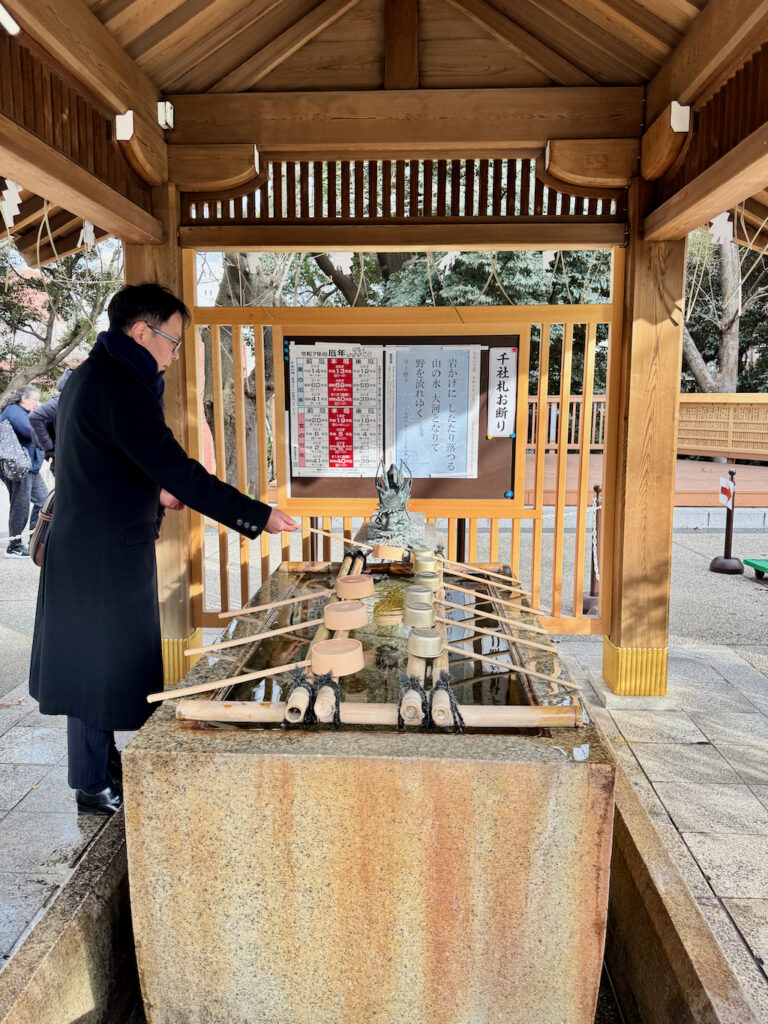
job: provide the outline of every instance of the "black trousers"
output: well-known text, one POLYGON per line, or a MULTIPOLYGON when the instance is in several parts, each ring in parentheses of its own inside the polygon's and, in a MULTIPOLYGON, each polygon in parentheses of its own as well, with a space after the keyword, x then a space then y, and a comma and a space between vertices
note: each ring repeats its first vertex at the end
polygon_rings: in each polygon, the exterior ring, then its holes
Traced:
POLYGON ((114 732, 100 729, 89 725, 77 718, 68 715, 67 722, 68 756, 68 783, 71 788, 99 792, 112 783, 108 765, 110 755, 115 749, 114 732))

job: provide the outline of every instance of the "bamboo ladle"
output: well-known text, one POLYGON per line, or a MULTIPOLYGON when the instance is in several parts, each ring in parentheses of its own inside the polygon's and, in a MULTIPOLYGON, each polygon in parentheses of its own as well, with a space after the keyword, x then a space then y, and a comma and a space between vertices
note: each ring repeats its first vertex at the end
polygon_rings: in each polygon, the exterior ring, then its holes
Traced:
POLYGON ((503 606, 516 610, 536 615, 547 615, 548 613, 541 609, 530 607, 505 599, 497 598, 487 594, 473 590, 454 584, 447 584, 444 589, 455 591, 473 596, 489 603, 495 602, 503 606))
POLYGON ((476 610, 476 605, 459 604, 445 600, 441 602, 447 608, 471 611, 475 613, 473 618, 491 618, 504 623, 512 625, 516 628, 533 632, 544 635, 548 635, 546 630, 542 627, 535 626, 527 623, 523 623, 518 619, 501 616, 492 612, 476 610))
MULTIPOLYGON (((404 607, 403 614, 403 621, 406 626, 432 626, 435 622, 450 626, 470 630, 488 635, 510 642, 510 637, 501 630, 492 630, 474 625, 472 620, 467 619, 461 620, 448 618, 437 615, 433 605, 415 603, 404 607)), ((514 642, 524 646, 545 651, 549 653, 556 653, 556 649, 551 645, 546 645, 539 642, 523 639, 515 639, 514 642)), ((457 606, 462 608, 467 606, 457 606)))
POLYGON ((324 625, 328 630, 335 631, 342 630, 346 631, 366 625, 368 621, 367 610, 360 601, 342 601, 327 605, 322 617, 277 628, 268 631, 210 645, 186 650, 185 655, 202 654, 234 647, 314 626, 324 625))
POLYGON ((402 558, 404 551, 402 547, 392 545, 380 544, 373 545, 367 543, 346 538, 315 527, 304 527, 303 529, 307 532, 330 538, 339 541, 345 545, 372 551, 374 557, 385 559, 393 559, 398 560, 402 558))
POLYGON ((223 611, 217 614, 220 619, 225 619, 238 617, 289 605, 312 600, 317 597, 329 596, 335 593, 335 590, 323 589, 319 589, 310 593, 291 598, 276 601, 265 604, 243 608, 232 611, 223 611))
POLYGON ((150 704, 220 689, 228 686, 289 672, 294 669, 311 668, 314 675, 322 675, 330 671, 337 677, 356 673, 362 666, 363 652, 362 645, 359 641, 351 639, 334 639, 320 641, 311 648, 311 658, 289 664, 277 666, 219 680, 166 690, 148 695, 147 700, 150 704))

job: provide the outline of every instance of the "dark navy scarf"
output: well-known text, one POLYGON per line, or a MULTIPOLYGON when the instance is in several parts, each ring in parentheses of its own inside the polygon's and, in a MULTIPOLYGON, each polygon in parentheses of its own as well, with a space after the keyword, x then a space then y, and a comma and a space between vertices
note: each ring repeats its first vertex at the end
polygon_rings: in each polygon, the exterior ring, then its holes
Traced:
POLYGON ((158 371, 157 363, 149 351, 137 343, 128 335, 121 330, 111 328, 107 331, 99 333, 96 345, 101 344, 105 347, 108 354, 122 363, 139 376, 142 381, 148 386, 162 403, 164 388, 164 378, 162 373, 158 371))

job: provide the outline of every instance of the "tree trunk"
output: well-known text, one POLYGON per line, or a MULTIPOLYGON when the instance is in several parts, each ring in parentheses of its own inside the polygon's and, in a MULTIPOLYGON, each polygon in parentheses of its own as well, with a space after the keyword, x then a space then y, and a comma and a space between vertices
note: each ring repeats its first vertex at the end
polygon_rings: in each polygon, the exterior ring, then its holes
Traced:
POLYGON ((720 324, 720 337, 718 351, 718 360, 717 391, 729 393, 737 391, 739 360, 739 333, 741 298, 741 271, 738 247, 734 242, 726 242, 719 245, 720 261, 720 282, 723 299, 723 309, 720 324))

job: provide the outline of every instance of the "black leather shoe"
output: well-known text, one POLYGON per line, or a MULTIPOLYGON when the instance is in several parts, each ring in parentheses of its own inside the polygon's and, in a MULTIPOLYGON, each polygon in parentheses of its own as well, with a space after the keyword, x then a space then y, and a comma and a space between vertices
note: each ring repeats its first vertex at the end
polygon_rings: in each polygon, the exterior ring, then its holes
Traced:
POLYGON ((81 789, 76 790, 76 800, 79 814, 101 814, 110 815, 115 813, 122 806, 123 800, 120 792, 116 787, 109 786, 95 794, 90 794, 81 789))
POLYGON ((115 747, 110 753, 108 761, 108 769, 111 776, 121 787, 123 774, 122 769, 121 754, 115 747))

